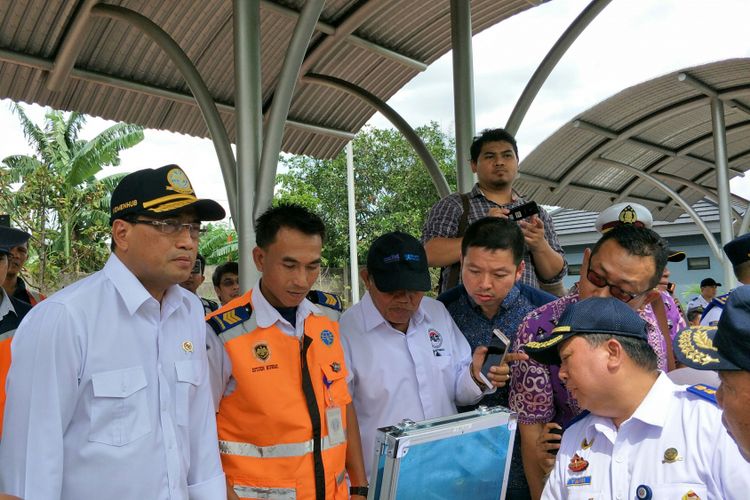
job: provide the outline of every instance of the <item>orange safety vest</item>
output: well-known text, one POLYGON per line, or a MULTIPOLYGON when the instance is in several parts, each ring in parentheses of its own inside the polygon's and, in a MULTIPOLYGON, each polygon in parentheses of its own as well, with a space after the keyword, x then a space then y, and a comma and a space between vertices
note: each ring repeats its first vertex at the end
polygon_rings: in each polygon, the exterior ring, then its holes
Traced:
MULTIPOLYGON (((258 327, 252 315, 251 291, 205 317, 222 340, 232 364, 232 375, 236 384, 233 391, 222 398, 217 414, 219 445, 224 472, 240 498, 261 498, 309 500, 336 500, 349 498, 345 476, 346 440, 338 441, 338 437, 345 436, 346 405, 352 401, 347 388, 344 355, 339 336, 338 324, 323 314, 312 314, 305 319, 302 341, 284 333, 274 325, 268 328, 258 327), (328 411, 340 412, 341 432, 329 432, 328 411)), ((331 424, 336 425, 335 418, 331 418, 331 424)))

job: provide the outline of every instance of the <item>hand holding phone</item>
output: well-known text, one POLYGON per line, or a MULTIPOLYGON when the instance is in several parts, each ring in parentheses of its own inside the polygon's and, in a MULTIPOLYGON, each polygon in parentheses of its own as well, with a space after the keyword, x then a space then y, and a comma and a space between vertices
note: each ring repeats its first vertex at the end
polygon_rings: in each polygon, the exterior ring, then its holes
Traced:
POLYGON ((514 208, 510 209, 508 216, 509 219, 516 221, 530 217, 539 214, 539 208, 536 202, 532 201, 529 202, 514 208))
POLYGON ((491 367, 500 365, 503 361, 510 345, 510 340, 498 329, 494 329, 492 339, 487 347, 488 349, 484 361, 481 368, 481 373, 489 387, 493 385, 489 382, 488 376, 491 367))

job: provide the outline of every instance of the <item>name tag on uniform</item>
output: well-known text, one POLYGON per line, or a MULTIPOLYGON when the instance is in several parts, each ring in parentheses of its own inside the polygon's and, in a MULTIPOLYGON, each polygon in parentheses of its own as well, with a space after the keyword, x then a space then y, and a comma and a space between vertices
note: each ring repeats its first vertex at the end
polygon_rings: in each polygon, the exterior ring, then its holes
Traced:
POLYGON ((341 407, 328 407, 325 411, 328 430, 328 434, 331 445, 337 445, 345 442, 346 438, 342 420, 341 407))
POLYGON ((581 477, 577 477, 569 478, 567 481, 566 485, 569 486, 581 486, 590 485, 591 483, 591 476, 585 476, 581 477))

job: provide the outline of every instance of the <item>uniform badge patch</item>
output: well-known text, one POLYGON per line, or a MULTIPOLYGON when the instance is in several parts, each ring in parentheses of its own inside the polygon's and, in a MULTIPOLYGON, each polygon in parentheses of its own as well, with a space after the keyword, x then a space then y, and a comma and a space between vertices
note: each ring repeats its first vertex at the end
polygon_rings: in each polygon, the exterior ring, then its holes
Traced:
POLYGON ((585 476, 581 477, 573 477, 568 479, 566 483, 567 486, 582 486, 591 484, 591 476, 585 476))
POLYGON ((322 341, 326 346, 330 346, 333 344, 334 340, 334 333, 327 329, 322 331, 320 336, 322 341))
POLYGON ((334 362, 330 364, 331 368, 334 373, 338 373, 341 369, 341 367, 340 363, 336 362, 334 362))
POLYGON ((433 349, 441 348, 443 340, 441 334, 437 330, 433 329, 429 329, 428 333, 431 344, 433 349))
POLYGON ((268 346, 265 342, 261 342, 256 344, 253 348, 254 354, 256 358, 260 361, 265 362, 270 358, 271 352, 268 346))
POLYGON ((181 168, 173 168, 167 174, 167 181, 169 184, 168 190, 172 190, 182 194, 192 194, 193 190, 187 177, 181 168))
POLYGON ((192 353, 193 351, 193 345, 191 341, 187 340, 182 343, 182 348, 185 352, 192 353))
POLYGON ((589 462, 581 457, 576 453, 571 459, 570 463, 569 463, 568 467, 571 472, 581 472, 587 469, 589 465, 589 462))
POLYGON ((679 455, 678 450, 675 448, 669 447, 664 453, 662 463, 672 463, 683 460, 679 455))

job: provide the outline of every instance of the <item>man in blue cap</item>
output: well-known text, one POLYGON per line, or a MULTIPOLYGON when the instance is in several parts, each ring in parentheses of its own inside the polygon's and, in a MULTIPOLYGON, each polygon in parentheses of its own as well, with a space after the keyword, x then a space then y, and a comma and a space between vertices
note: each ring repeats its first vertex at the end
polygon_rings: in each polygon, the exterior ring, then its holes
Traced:
POLYGON ((726 304, 725 309, 718 322, 718 326, 689 328, 681 332, 674 345, 675 354, 683 364, 701 370, 718 370, 721 383, 716 394, 717 402, 723 410, 722 418, 724 425, 737 444, 744 459, 750 462, 750 286, 741 286, 734 290, 726 304))
POLYGON ((750 466, 744 464, 736 447, 724 428, 720 426, 720 410, 700 392, 676 385, 657 369, 656 355, 647 342, 646 323, 631 308, 617 299, 594 297, 569 305, 548 338, 526 344, 525 351, 532 358, 543 363, 560 365, 559 377, 586 411, 565 429, 556 462, 542 495, 542 499, 593 498, 629 499, 698 498, 745 499, 750 485, 750 466))
MULTIPOLYGON (((750 233, 738 237, 728 243, 724 247, 724 251, 732 265, 734 273, 739 282, 745 285, 750 284, 750 233)), ((722 313, 724 307, 732 291, 727 293, 713 298, 706 308, 704 309, 700 324, 706 326, 716 326, 722 313)))
MULTIPOLYGON (((31 309, 30 305, 9 295, 4 289, 0 286, 0 436, 2 432, 2 418, 5 401, 5 381, 11 360, 10 343, 16 329, 27 312, 31 309)), ((8 268, 11 249, 27 242, 30 235, 24 231, 0 225, 0 283, 4 282, 8 268)))

